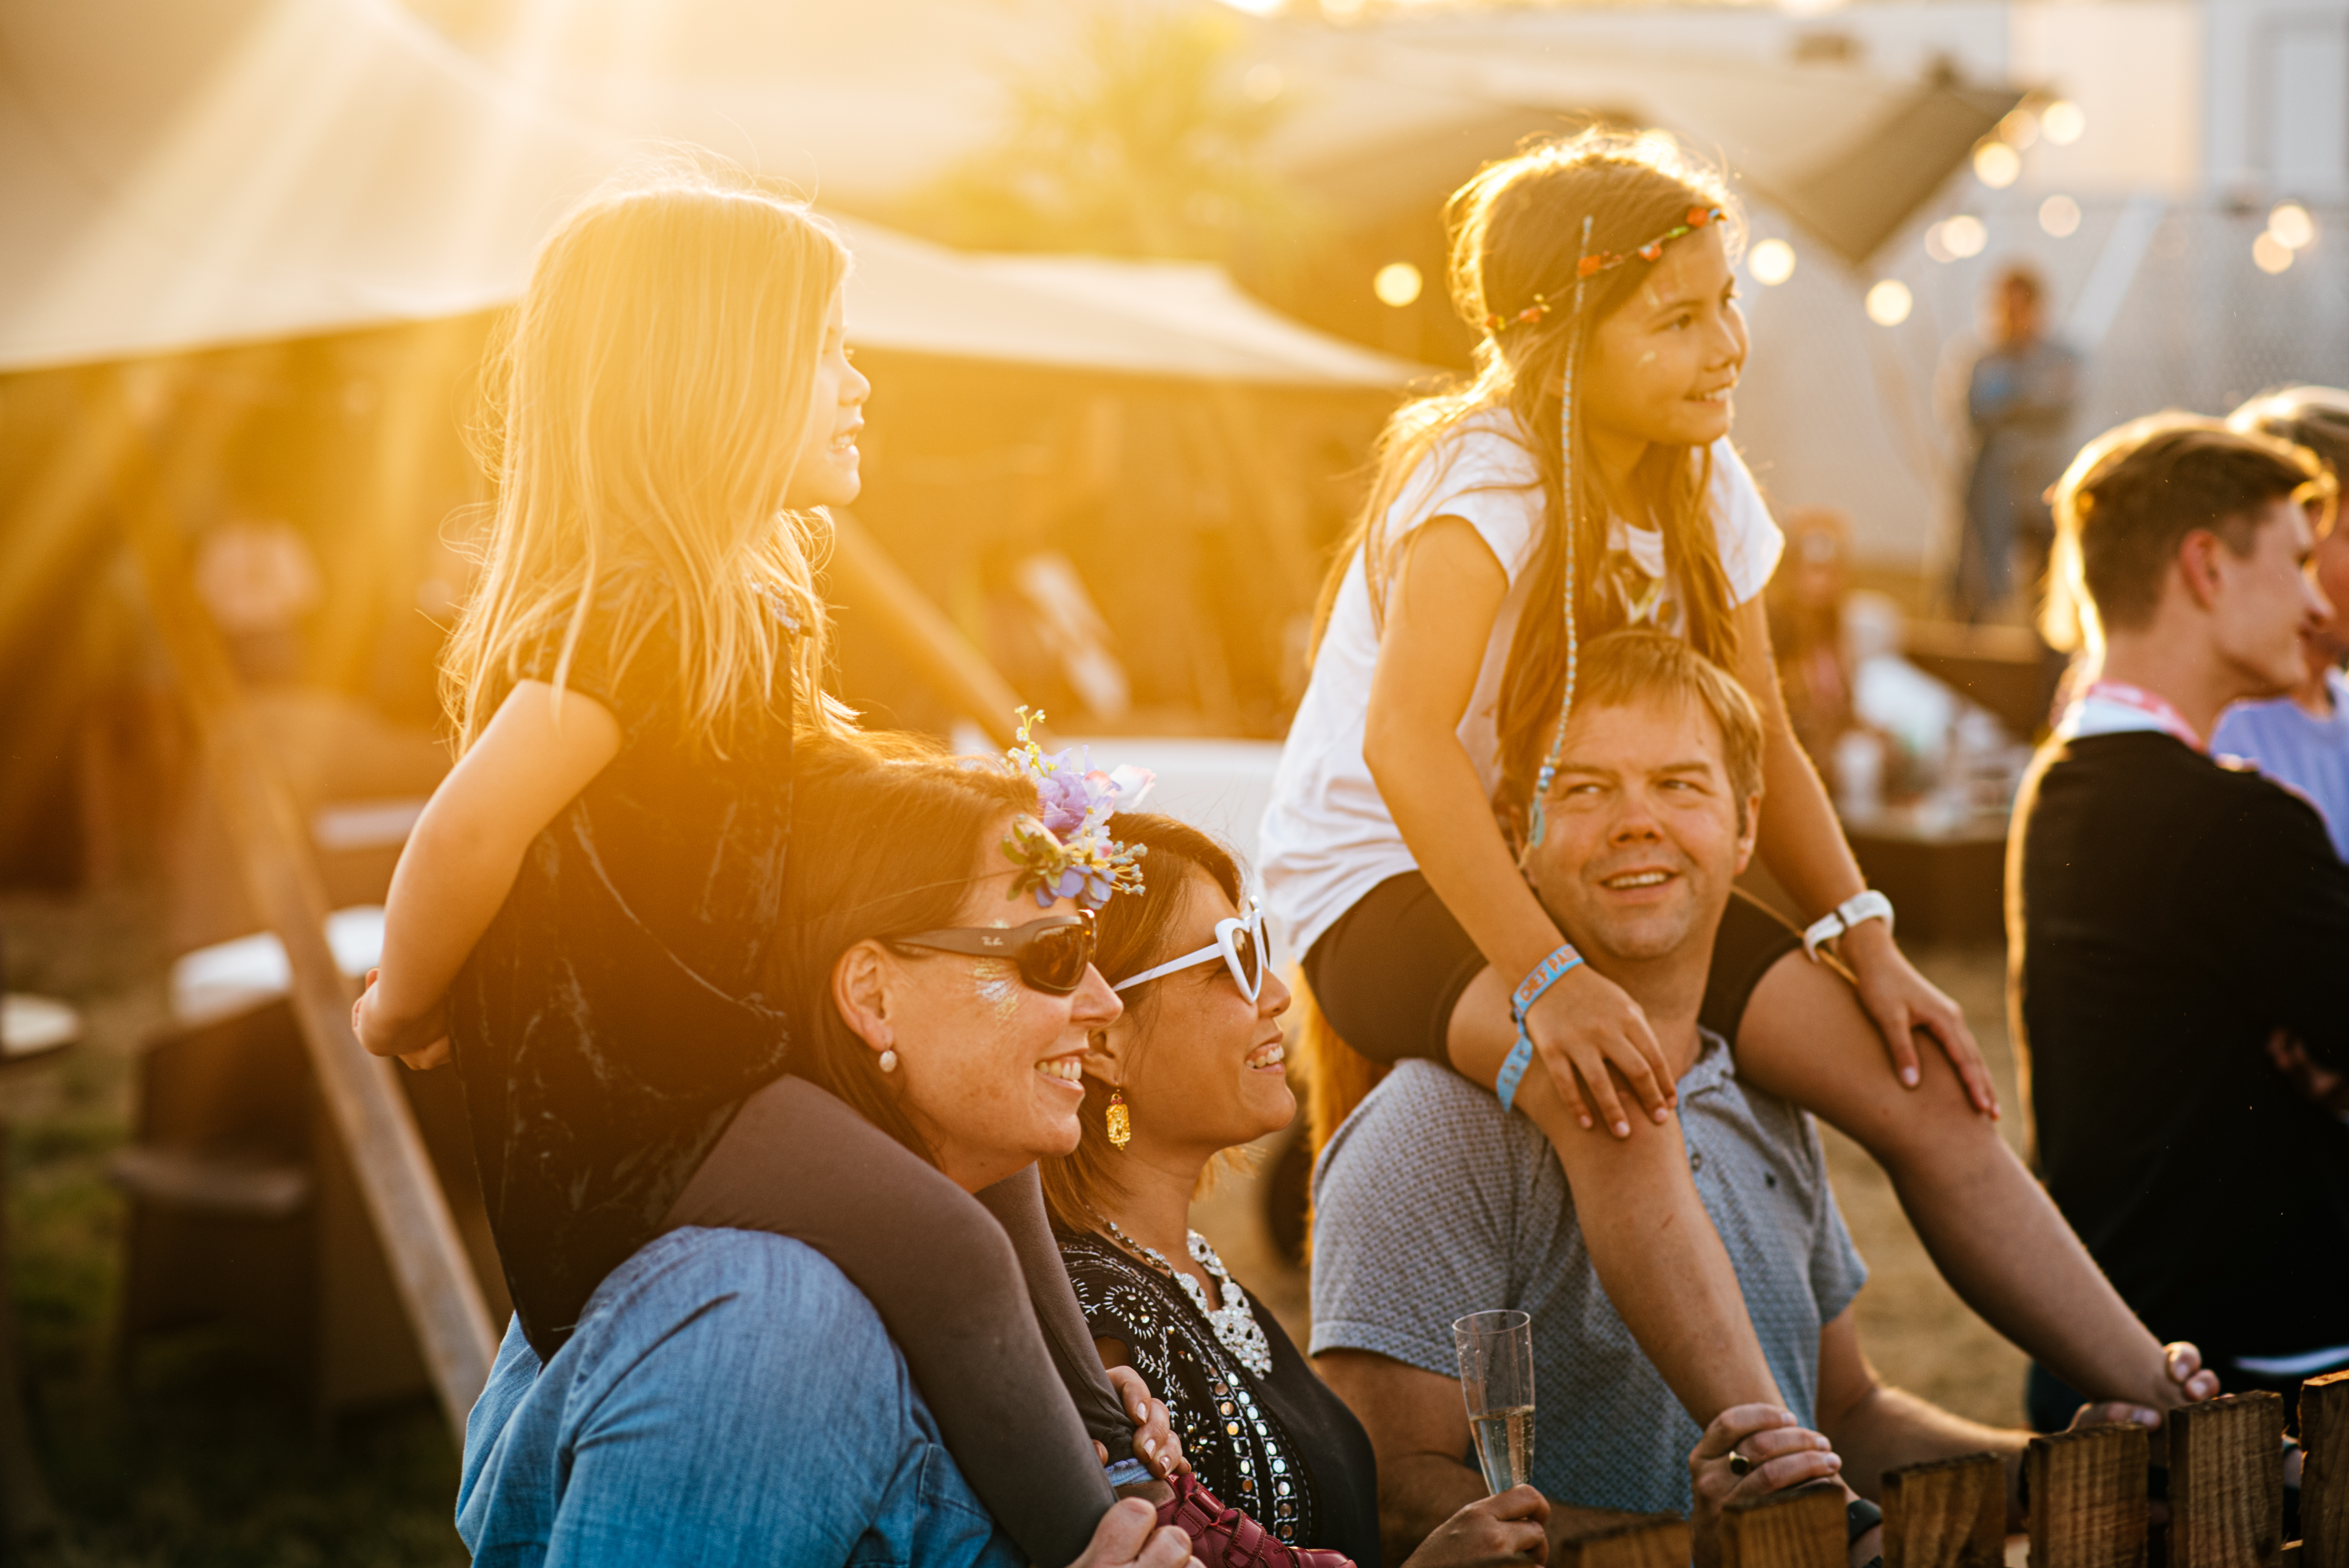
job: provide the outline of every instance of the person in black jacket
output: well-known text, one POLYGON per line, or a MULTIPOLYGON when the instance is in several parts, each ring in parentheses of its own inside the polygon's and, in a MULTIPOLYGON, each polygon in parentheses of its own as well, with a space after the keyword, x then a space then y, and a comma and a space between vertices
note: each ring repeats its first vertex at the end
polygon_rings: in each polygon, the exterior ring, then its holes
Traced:
MULTIPOLYGON (((2166 413, 2112 430, 2082 451, 2058 485, 2050 627, 2075 614, 2090 655, 2085 681, 2030 769, 2018 801, 2007 872, 2012 1011, 2033 1112, 2038 1158, 2051 1193, 2127 1302, 2159 1338, 2195 1340, 2230 1389, 2272 1387, 2292 1398, 2302 1377, 2349 1366, 2349 1129, 2324 1094, 2332 1075, 2349 1068, 2349 1013, 2340 985, 2349 953, 2349 874, 2307 800, 2244 765, 2210 756, 2206 740, 2229 703, 2286 692, 2302 677, 2300 634, 2331 612, 2304 569, 2315 536, 2331 522, 2332 495, 2316 459, 2297 446, 2196 417, 2166 413)), ((2043 1430, 2060 1426, 2079 1400, 2034 1367, 2031 1415, 2043 1430)))

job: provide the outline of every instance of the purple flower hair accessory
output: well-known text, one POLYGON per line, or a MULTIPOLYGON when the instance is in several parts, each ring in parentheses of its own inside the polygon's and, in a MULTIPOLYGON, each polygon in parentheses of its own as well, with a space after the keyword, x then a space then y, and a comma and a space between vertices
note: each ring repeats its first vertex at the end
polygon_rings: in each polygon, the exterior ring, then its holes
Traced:
POLYGON ((1098 911, 1114 892, 1143 891, 1139 861, 1146 847, 1122 845, 1107 834, 1106 825, 1121 801, 1136 806, 1155 781, 1149 771, 1124 766, 1109 772, 1090 768, 1089 749, 1077 747, 1047 755, 1030 735, 1045 716, 1021 707, 1017 746, 1005 751, 1007 770, 1031 779, 1039 790, 1040 830, 1032 822, 1018 822, 1001 846, 1019 869, 1009 896, 1032 892, 1040 908, 1064 897, 1098 911))

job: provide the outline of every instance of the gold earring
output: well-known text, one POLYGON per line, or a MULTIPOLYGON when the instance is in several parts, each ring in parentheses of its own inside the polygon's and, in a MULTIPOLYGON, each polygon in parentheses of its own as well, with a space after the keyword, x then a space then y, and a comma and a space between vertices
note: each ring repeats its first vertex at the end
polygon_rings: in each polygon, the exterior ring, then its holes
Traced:
POLYGON ((1123 1098, 1122 1089, 1113 1087, 1111 1100, 1106 1111, 1105 1123, 1107 1137, 1112 1145, 1122 1150, 1131 1140, 1131 1113, 1123 1098))

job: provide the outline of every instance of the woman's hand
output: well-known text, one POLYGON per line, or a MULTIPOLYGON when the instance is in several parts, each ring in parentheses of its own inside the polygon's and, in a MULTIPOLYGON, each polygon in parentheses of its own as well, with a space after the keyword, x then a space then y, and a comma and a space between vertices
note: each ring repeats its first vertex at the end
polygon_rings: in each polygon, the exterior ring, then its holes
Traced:
POLYGON ((1157 1527, 1155 1510, 1145 1501, 1131 1498, 1115 1503, 1102 1518, 1087 1549, 1071 1568, 1183 1568, 1195 1562, 1190 1538, 1176 1526, 1157 1527))
POLYGON ((420 1016, 407 1017, 397 1016, 383 1000, 385 993, 379 983, 381 970, 378 968, 367 971, 361 997, 354 1004, 352 1023, 360 1043, 372 1056, 398 1056, 410 1069, 426 1070, 444 1065, 450 1057, 443 1005, 438 1003, 420 1016))
POLYGON ((1123 1408, 1133 1418, 1135 1427, 1133 1451, 1162 1480, 1190 1468, 1172 1427, 1167 1406, 1152 1395, 1145 1382, 1132 1367, 1123 1365, 1107 1367, 1107 1376, 1123 1408))
POLYGON ((1825 1435, 1800 1427, 1793 1414, 1776 1406, 1751 1404, 1733 1407, 1715 1416, 1689 1458, 1693 1501, 1691 1518, 1693 1559, 1698 1568, 1713 1568, 1719 1557, 1719 1523, 1726 1506, 1813 1480, 1839 1478, 1841 1461, 1825 1435))
POLYGON ((1426 1537, 1423 1543, 1406 1561, 1404 1568, 1461 1568, 1513 1560, 1545 1565, 1547 1553, 1547 1523, 1550 1513, 1550 1504, 1539 1491, 1529 1485, 1521 1485, 1463 1507, 1426 1537))
POLYGON ((1913 1032, 1920 1029, 1935 1038, 1959 1074, 1977 1111, 1995 1119, 2001 1114, 1996 1091, 1982 1054, 1956 1003, 1920 975, 1894 944, 1887 923, 1870 919, 1847 931, 1837 942, 1837 955, 1851 971, 1861 1001, 1884 1037, 1897 1074, 1904 1084, 1914 1088, 1921 1080, 1913 1032))
POLYGON ((1583 964, 1557 982, 1537 1001, 1528 1019, 1528 1032, 1564 1102, 1584 1129, 1593 1128, 1592 1107, 1617 1138, 1629 1137, 1631 1127, 1607 1068, 1610 1064, 1623 1076, 1650 1118, 1661 1124, 1677 1103, 1677 1081, 1639 1004, 1619 986, 1583 964))

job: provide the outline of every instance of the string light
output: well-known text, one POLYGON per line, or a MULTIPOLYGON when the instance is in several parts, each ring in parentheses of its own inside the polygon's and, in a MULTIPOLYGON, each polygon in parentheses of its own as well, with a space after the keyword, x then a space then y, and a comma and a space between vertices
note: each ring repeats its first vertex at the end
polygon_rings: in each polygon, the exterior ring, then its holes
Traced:
POLYGON ((2048 140, 2058 145, 2069 145, 2078 140, 2085 129, 2086 117, 2078 105, 2068 100, 2058 99, 2047 105, 2040 113, 2040 124, 2048 140))
POLYGON ((1419 298, 1424 284, 1418 267, 1409 263, 1398 261, 1388 263, 1378 270, 1373 280, 1373 291, 1379 300, 1389 306, 1400 309, 1410 305, 1419 298))
POLYGON ((1978 146, 1973 156, 1974 172, 1982 183, 1993 189, 2003 189, 2014 183, 2021 171, 2021 157, 2014 148, 2001 140, 1988 140, 1978 146))
POLYGON ((1796 265, 1796 255, 1792 246, 1784 240, 1773 238, 1757 243, 1747 257, 1748 271, 1756 282, 1772 287, 1784 283, 1792 276, 1796 265))
POLYGON ((1878 282, 1870 288, 1865 299, 1865 308, 1870 319, 1878 325, 1889 327, 1898 325, 1908 318, 1913 306, 1913 296, 1906 284, 1896 279, 1888 278, 1878 282))
POLYGON ((2076 232, 2080 224, 2082 215, 2077 202, 2067 195, 2050 195, 2040 206, 2038 216, 2041 228, 2052 237, 2065 238, 2076 232))

